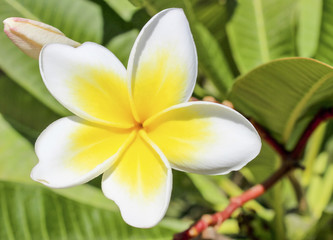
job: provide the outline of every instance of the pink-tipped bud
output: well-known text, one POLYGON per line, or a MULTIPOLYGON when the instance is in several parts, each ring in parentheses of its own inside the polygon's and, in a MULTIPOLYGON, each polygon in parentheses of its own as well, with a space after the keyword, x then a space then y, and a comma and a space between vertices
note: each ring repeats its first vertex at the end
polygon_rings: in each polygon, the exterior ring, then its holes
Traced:
POLYGON ((3 21, 4 25, 4 31, 6 34, 17 47, 21 49, 24 53, 33 58, 38 59, 40 51, 44 45, 51 43, 61 43, 69 45, 76 47, 81 44, 71 39, 66 37, 60 30, 44 23, 28 19, 21 18, 15 17, 11 17, 13 18, 8 18, 3 21))

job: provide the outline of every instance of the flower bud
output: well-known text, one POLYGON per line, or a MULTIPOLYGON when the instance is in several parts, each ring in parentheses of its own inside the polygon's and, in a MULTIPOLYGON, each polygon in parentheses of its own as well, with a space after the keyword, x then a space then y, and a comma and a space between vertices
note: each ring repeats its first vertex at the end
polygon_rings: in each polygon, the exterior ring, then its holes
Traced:
POLYGON ((28 19, 20 18, 16 17, 12 17, 4 20, 4 31, 11 41, 27 55, 33 58, 38 59, 41 50, 44 45, 51 43, 61 43, 69 45, 76 47, 81 44, 71 39, 66 37, 60 30, 44 23, 28 19))

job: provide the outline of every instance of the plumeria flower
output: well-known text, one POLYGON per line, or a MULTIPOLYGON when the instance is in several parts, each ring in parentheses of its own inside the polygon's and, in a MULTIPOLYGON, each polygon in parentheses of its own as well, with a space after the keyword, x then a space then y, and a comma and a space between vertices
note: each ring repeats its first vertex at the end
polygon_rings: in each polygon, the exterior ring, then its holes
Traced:
POLYGON ((88 42, 76 48, 61 44, 50 44, 43 48, 40 55, 40 69, 42 77, 48 89, 57 100, 76 115, 55 121, 41 134, 36 143, 36 151, 39 161, 30 175, 33 179, 53 188, 63 188, 85 183, 103 173, 102 184, 102 192, 110 199, 114 200, 119 207, 123 218, 130 225, 143 228, 155 226, 164 216, 169 203, 172 186, 172 168, 183 171, 204 174, 225 174, 231 171, 240 169, 259 153, 261 146, 261 140, 253 126, 241 115, 232 109, 219 104, 206 102, 187 102, 193 91, 197 74, 197 59, 196 50, 187 20, 181 9, 167 9, 154 16, 144 27, 136 40, 130 55, 127 70, 109 50, 97 44, 88 42))

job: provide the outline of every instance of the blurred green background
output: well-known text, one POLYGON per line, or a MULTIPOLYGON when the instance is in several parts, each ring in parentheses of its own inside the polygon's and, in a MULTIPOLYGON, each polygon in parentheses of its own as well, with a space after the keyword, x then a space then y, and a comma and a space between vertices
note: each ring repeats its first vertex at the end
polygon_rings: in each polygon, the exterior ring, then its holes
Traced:
MULTIPOLYGON (((69 37, 79 42, 92 41, 106 46, 126 65, 131 48, 141 28, 156 13, 163 9, 173 7, 184 8, 196 43, 199 61, 199 73, 194 96, 200 99, 210 95, 220 101, 230 99, 238 111, 260 124, 282 145, 288 150, 292 150, 308 124, 319 110, 333 107, 333 46, 333 0, 129 0, 0 0, 0 17, 2 21, 9 17, 22 17, 44 22, 58 28, 69 37)), ((88 184, 73 188, 57 190, 46 188, 30 179, 30 171, 37 162, 33 145, 40 132, 49 124, 59 118, 70 114, 48 92, 42 82, 37 61, 25 55, 1 31, 0 36, 0 239, 69 239, 171 239, 173 234, 184 230, 203 214, 223 210, 229 199, 270 176, 280 166, 280 157, 264 142, 261 154, 243 169, 225 176, 204 176, 174 171, 174 184, 171 202, 165 218, 159 225, 151 229, 135 229, 125 224, 115 204, 102 195, 99 177, 88 184)), ((302 161, 306 170, 297 170, 291 173, 261 197, 246 204, 219 228, 218 232, 234 239, 333 239, 333 151, 333 122, 327 122, 320 125, 307 145, 302 161)))

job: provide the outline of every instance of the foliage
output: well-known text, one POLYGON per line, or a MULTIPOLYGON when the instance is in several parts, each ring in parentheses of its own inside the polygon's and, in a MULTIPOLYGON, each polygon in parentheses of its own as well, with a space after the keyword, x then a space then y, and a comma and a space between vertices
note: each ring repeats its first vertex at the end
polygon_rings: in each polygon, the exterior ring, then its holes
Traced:
MULTIPOLYGON (((16 16, 42 21, 58 28, 69 37, 79 42, 92 41, 105 45, 126 65, 131 47, 140 29, 150 16, 165 8, 182 7, 188 17, 197 48, 199 61, 199 73, 195 96, 199 98, 210 95, 221 101, 227 99, 232 102, 237 110, 260 125, 280 144, 288 151, 293 149, 307 126, 319 111, 333 108, 333 49, 333 0, 224 0, 17 0, 0 0, 0 19, 16 16)), ((266 142, 259 156, 239 172, 223 176, 203 176, 175 172, 173 195, 166 218, 156 227, 147 230, 135 229, 123 223, 116 205, 104 197, 95 181, 79 187, 58 190, 48 189, 30 180, 29 174, 37 159, 33 150, 33 143, 42 130, 56 119, 69 114, 47 91, 41 79, 37 61, 26 56, 12 44, 2 31, 0 38, 0 239, 170 239, 172 235, 185 229, 194 220, 203 214, 221 210, 227 206, 229 197, 238 195, 244 190, 264 180, 278 168, 281 158, 266 142)), ((261 197, 246 204, 217 230, 236 239, 332 239, 333 205, 333 152, 332 123, 327 121, 316 130, 307 145, 302 160, 305 170, 297 170, 261 197)))

